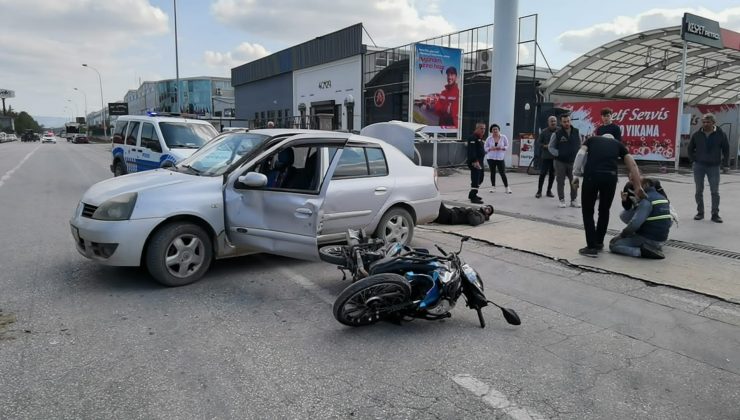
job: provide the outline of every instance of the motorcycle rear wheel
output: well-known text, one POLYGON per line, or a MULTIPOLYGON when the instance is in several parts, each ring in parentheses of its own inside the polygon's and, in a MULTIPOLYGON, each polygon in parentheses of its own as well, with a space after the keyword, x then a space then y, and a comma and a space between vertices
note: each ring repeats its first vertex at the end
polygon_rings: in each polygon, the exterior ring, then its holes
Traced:
POLYGON ((346 266, 347 264, 345 253, 344 248, 345 250, 345 245, 330 245, 319 248, 319 255, 321 260, 328 263, 342 266, 346 266))
POLYGON ((383 273, 370 276, 356 282, 345 289, 337 298, 333 306, 334 317, 342 324, 355 327, 370 325, 379 321, 389 314, 384 309, 402 304, 411 300, 411 288, 408 282, 400 275, 387 273, 383 273))

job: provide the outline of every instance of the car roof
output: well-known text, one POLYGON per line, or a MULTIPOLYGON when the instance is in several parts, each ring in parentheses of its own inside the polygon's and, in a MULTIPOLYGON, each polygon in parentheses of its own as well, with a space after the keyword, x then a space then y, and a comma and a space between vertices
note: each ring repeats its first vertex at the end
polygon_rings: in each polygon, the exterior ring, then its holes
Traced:
POLYGON ((138 121, 161 122, 183 122, 213 125, 209 122, 204 120, 185 118, 183 117, 163 116, 134 115, 133 115, 127 115, 123 116, 120 116, 117 121, 138 121))

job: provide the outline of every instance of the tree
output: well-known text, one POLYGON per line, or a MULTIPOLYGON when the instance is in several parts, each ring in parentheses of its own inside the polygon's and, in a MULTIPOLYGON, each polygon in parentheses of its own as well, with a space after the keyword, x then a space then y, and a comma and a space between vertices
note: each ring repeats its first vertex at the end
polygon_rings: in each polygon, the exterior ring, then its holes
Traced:
POLYGON ((26 130, 30 129, 36 132, 40 132, 41 128, 36 120, 23 110, 18 115, 15 120, 15 124, 16 132, 20 134, 24 133, 26 130))

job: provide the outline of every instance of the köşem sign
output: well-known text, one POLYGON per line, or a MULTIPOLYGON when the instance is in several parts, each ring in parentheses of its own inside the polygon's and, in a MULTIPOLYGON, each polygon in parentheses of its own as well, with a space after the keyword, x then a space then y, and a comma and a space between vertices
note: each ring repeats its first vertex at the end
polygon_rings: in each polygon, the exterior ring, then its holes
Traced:
POLYGON ((675 143, 677 123, 678 98, 668 98, 666 99, 645 99, 587 102, 568 102, 555 104, 557 107, 571 110, 571 118, 573 126, 579 130, 582 140, 594 135, 601 122, 600 112, 604 108, 611 108, 613 112, 612 117, 614 123, 620 127, 622 135, 622 141, 636 160, 657 161, 675 161, 675 143))

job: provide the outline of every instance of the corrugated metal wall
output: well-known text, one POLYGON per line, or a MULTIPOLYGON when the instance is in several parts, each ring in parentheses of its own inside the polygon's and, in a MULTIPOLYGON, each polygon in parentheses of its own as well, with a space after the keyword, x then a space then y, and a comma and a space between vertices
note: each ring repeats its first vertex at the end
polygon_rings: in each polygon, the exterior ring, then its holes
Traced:
POLYGON ((357 55, 363 53, 362 38, 362 24, 360 23, 327 35, 322 36, 263 58, 232 69, 231 74, 231 80, 234 87, 281 74, 330 62, 357 55))

